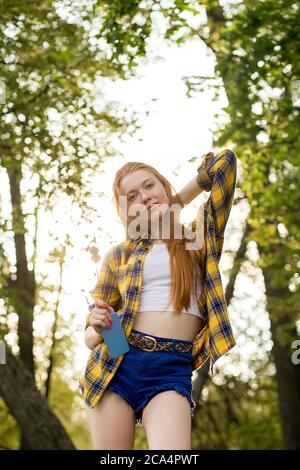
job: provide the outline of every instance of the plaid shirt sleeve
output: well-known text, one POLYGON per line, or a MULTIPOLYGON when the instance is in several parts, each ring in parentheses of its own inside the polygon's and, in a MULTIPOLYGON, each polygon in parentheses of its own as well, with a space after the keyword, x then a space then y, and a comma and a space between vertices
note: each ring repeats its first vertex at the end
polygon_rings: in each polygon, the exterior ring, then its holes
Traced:
MULTIPOLYGON (((121 294, 120 294, 116 280, 114 272, 114 266, 110 256, 111 250, 106 255, 102 263, 100 271, 98 280, 91 294, 94 300, 103 300, 112 307, 115 311, 118 310, 120 304, 122 300, 121 294)), ((89 325, 90 327, 91 310, 96 306, 92 303, 89 307, 90 311, 86 318, 85 330, 89 325)))
POLYGON ((198 168, 197 182, 203 190, 211 192, 208 202, 209 211, 214 220, 215 235, 219 254, 221 253, 224 239, 224 232, 233 202, 236 182, 237 158, 235 153, 228 149, 226 149, 217 154, 210 152, 204 155, 204 160, 198 168))

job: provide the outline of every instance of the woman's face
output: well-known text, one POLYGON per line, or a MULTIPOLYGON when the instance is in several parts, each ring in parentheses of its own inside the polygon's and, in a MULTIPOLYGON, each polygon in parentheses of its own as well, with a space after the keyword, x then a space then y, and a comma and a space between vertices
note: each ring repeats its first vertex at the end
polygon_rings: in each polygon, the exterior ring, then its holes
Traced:
POLYGON ((167 194, 163 185, 153 173, 143 169, 139 169, 123 177, 120 184, 121 194, 122 195, 127 197, 127 209, 131 208, 132 214, 134 211, 134 206, 141 205, 143 206, 145 211, 150 217, 152 222, 154 222, 156 213, 164 214, 169 206, 169 202, 167 194), (163 203, 163 207, 159 211, 157 210, 163 203))

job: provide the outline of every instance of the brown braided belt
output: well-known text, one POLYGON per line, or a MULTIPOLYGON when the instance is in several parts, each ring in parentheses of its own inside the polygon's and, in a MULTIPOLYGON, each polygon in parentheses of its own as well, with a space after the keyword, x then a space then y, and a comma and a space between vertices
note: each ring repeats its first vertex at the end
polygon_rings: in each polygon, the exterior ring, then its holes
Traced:
MULTIPOLYGON (((133 345, 141 349, 149 352, 158 351, 172 351, 172 347, 173 343, 169 341, 157 341, 157 339, 151 336, 145 335, 144 336, 139 333, 135 333, 131 332, 128 339, 128 343, 133 345)), ((193 345, 184 343, 176 343, 175 348, 177 352, 183 352, 192 353, 193 345)))

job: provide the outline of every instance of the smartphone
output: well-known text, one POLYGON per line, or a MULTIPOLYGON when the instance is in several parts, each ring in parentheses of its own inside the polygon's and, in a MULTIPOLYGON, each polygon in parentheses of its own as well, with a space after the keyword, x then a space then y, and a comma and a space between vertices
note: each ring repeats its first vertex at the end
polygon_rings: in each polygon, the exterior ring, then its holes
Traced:
MULTIPOLYGON (((100 331, 103 337, 103 339, 108 349, 110 357, 114 359, 121 355, 126 354, 129 350, 129 345, 125 334, 122 325, 121 321, 117 313, 114 311, 110 313, 112 321, 112 325, 111 328, 103 328, 99 326, 100 331)), ((95 303, 89 304, 88 299, 86 298, 88 305, 89 311, 92 311, 95 306, 95 303)))
POLYGON ((129 351, 129 347, 126 336, 123 329, 121 321, 117 313, 113 311, 110 313, 112 321, 112 325, 111 328, 103 328, 100 326, 101 333, 103 337, 104 341, 107 346, 110 357, 114 359, 121 355, 125 354, 129 351))

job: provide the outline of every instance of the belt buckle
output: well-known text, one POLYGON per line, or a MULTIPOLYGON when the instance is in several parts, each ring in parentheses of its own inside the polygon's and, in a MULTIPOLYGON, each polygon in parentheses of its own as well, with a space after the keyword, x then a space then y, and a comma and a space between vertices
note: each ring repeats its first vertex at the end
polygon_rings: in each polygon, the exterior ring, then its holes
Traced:
POLYGON ((150 349, 148 349, 144 347, 142 349, 148 352, 152 352, 156 349, 157 345, 157 340, 154 338, 150 336, 145 335, 142 337, 147 338, 148 338, 152 340, 153 342, 154 340, 154 347, 150 349))

